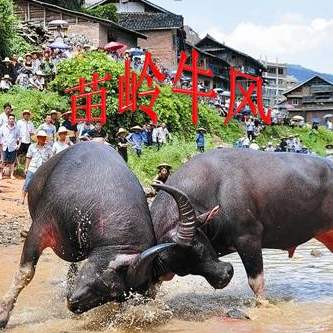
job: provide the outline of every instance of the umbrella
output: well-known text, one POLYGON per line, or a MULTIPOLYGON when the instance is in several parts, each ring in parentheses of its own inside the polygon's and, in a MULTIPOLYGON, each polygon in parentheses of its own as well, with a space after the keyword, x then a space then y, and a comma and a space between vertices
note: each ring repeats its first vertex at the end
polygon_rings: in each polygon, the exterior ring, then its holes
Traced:
POLYGON ((69 23, 67 21, 63 20, 53 20, 49 22, 48 25, 51 26, 57 26, 68 27, 69 25, 69 23))
POLYGON ((290 104, 286 104, 285 107, 287 110, 294 109, 296 108, 294 106, 290 104))
POLYGON ((116 42, 111 42, 107 44, 104 47, 105 50, 110 51, 116 51, 125 47, 126 45, 122 43, 116 42))
POLYGON ((312 123, 316 123, 319 124, 320 123, 320 119, 318 118, 314 118, 313 120, 312 118, 312 123))
POLYGON ((230 97, 230 91, 224 91, 222 94, 222 96, 230 97))
POLYGON ((333 114, 328 114, 322 117, 325 119, 328 118, 332 118, 333 116, 333 114))
POLYGON ((293 117, 292 116, 292 120, 297 121, 303 121, 304 119, 304 117, 297 115, 293 117))
POLYGON ((54 42, 49 45, 49 48, 54 49, 70 49, 70 46, 69 46, 63 42, 59 40, 58 40, 54 42))
POLYGON ((128 50, 129 54, 132 56, 140 56, 144 55, 144 54, 143 50, 136 48, 132 48, 128 50))

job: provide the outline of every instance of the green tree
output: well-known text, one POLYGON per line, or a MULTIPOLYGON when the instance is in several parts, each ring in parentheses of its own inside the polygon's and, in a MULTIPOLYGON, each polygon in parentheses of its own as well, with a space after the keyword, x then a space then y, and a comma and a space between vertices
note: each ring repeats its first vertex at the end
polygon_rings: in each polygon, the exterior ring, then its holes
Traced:
POLYGON ((13 4, 12 0, 0 0, 0 55, 3 59, 3 57, 10 56, 12 43, 12 39, 16 34, 15 25, 16 27, 16 19, 14 15, 13 4))
POLYGON ((111 3, 109 4, 107 4, 95 7, 96 8, 85 9, 85 12, 88 14, 98 17, 116 22, 118 22, 117 9, 115 5, 111 3))
POLYGON ((73 10, 80 10, 81 8, 84 4, 84 0, 69 0, 71 1, 65 0, 42 0, 42 2, 46 2, 52 4, 62 7, 67 8, 73 10))

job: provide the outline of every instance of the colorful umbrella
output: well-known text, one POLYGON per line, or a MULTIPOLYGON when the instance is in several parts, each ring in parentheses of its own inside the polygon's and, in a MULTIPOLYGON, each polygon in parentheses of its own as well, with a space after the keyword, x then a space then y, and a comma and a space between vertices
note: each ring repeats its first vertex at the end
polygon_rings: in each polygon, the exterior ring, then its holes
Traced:
POLYGON ((121 49, 128 46, 125 45, 125 44, 117 42, 111 42, 109 43, 104 46, 104 50, 111 51, 113 52, 121 49))
POLYGON ((70 46, 69 46, 63 42, 59 40, 56 40, 56 41, 50 44, 49 47, 49 48, 54 49, 70 49, 70 46))

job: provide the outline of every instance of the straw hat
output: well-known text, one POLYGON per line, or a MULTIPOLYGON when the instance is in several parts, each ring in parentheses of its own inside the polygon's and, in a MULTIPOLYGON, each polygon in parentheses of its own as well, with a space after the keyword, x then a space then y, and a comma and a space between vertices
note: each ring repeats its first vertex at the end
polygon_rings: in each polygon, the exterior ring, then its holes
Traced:
POLYGON ((45 131, 43 130, 39 130, 36 135, 36 137, 47 137, 47 135, 45 131))
POLYGON ((207 130, 205 128, 201 127, 197 129, 197 132, 207 132, 207 130))
POLYGON ((5 62, 11 62, 9 58, 10 57, 4 57, 6 58, 2 61, 5 62))
POLYGON ((127 130, 123 128, 119 128, 118 133, 117 131, 116 136, 118 136, 123 133, 127 133, 127 130))
POLYGON ((158 169, 165 168, 169 170, 172 169, 172 165, 171 167, 168 163, 162 163, 156 168, 158 169))
POLYGON ((31 114, 30 110, 25 109, 25 110, 22 111, 22 115, 27 114, 31 115, 31 114))
POLYGON ((325 148, 328 149, 333 149, 333 144, 329 144, 325 145, 325 148))
POLYGON ((142 131, 142 128, 139 126, 135 126, 131 128, 131 131, 142 131))
POLYGON ((66 115, 71 115, 72 113, 72 111, 68 111, 64 113, 63 112, 62 117, 66 115))
POLYGON ((62 126, 60 126, 57 132, 58 134, 63 133, 68 133, 68 131, 66 127, 62 126))
POLYGON ((58 114, 58 111, 54 110, 51 110, 50 113, 50 115, 54 114, 58 114))
POLYGON ((33 55, 31 53, 27 53, 26 55, 25 53, 25 57, 31 56, 30 57, 33 55))

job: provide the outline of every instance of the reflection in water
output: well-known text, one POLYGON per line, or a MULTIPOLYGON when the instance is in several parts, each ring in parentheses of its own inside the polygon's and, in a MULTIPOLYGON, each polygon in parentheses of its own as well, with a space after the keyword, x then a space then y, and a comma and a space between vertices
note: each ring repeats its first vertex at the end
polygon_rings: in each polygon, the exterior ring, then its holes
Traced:
MULTIPOLYGON (((37 267, 35 278, 19 298, 6 332, 15 333, 35 332, 33 333, 116 332, 126 332, 131 333, 139 331, 163 333, 170 332, 212 333, 229 332, 245 333, 262 332, 333 332, 333 275, 332 254, 314 241, 297 248, 294 259, 289 259, 287 252, 272 250, 264 250, 264 257, 267 295, 271 302, 271 306, 255 308, 252 293, 249 289, 244 269, 236 254, 225 257, 224 261, 230 261, 234 265, 235 275, 229 286, 221 291, 214 291, 203 278, 191 276, 177 279, 163 284, 156 300, 145 302, 137 296, 123 305, 106 305, 79 316, 72 315, 66 308, 64 291, 65 287, 64 279, 68 265, 60 260, 51 251, 46 251, 37 267), (224 319, 223 313, 234 308, 241 309, 250 315, 251 321, 224 319), (316 258, 310 255, 311 249, 318 249, 323 253, 322 257, 316 258)), ((0 250, 0 294, 4 293, 18 264, 21 247, 11 247, 0 250)))

